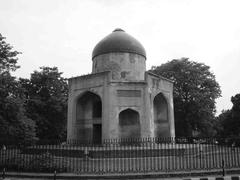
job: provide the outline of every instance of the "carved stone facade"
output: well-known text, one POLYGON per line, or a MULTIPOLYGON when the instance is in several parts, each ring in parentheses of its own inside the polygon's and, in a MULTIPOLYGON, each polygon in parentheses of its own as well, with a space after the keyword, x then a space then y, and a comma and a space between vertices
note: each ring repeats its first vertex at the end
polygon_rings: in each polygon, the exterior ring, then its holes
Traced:
POLYGON ((173 106, 173 83, 169 80, 146 71, 146 54, 144 49, 138 41, 120 29, 117 29, 97 44, 93 52, 93 59, 92 74, 71 78, 69 80, 68 122, 67 139, 74 139, 82 141, 91 141, 95 143, 101 143, 102 139, 123 138, 158 137, 175 137, 173 106))

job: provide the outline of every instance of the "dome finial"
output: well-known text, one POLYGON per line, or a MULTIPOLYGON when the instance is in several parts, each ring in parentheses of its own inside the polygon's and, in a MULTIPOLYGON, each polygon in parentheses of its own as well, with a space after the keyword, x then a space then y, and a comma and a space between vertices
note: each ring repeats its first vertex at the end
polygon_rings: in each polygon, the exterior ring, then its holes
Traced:
POLYGON ((120 28, 116 28, 113 32, 117 32, 119 31, 126 32, 120 28))

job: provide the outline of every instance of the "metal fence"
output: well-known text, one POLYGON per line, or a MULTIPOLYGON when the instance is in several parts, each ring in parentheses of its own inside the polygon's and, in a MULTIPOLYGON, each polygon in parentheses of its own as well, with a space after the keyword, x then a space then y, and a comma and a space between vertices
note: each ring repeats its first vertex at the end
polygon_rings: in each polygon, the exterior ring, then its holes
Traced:
POLYGON ((80 173, 100 173, 155 172, 168 172, 218 169, 227 168, 240 168, 240 138, 144 138, 140 139, 114 139, 104 140, 102 144, 95 144, 73 140, 67 142, 53 141, 40 141, 33 144, 17 143, 13 141, 5 140, 0 140, 1 149, 0 152, 0 168, 8 171, 23 172, 49 172, 51 173, 55 171, 59 173, 63 172, 80 173))

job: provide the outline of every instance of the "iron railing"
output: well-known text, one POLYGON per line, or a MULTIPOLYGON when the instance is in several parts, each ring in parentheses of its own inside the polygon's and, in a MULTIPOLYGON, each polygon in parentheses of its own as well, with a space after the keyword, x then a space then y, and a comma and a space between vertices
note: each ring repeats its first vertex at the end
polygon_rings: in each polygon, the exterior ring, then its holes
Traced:
POLYGON ((31 144, 19 143, 8 140, 0 140, 1 149, 0 152, 0 168, 7 171, 24 172, 60 172, 83 173, 99 173, 154 172, 163 172, 205 170, 228 168, 240 168, 240 138, 144 138, 140 139, 112 139, 104 140, 102 144, 93 144, 90 142, 80 142, 76 140, 70 140, 66 142, 57 141, 53 140, 49 141, 39 141, 31 144))

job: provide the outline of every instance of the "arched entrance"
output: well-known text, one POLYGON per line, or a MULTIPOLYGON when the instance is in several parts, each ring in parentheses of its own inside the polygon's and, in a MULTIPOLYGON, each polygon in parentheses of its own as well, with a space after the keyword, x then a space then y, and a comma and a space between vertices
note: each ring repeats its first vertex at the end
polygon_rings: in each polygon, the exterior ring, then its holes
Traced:
POLYGON ((127 109, 122 111, 119 113, 119 137, 122 138, 140 138, 141 136, 140 126, 139 113, 136 111, 131 109, 127 109))
POLYGON ((102 135, 102 105, 101 98, 97 95, 91 92, 85 92, 82 96, 77 99, 76 108, 76 122, 78 126, 77 139, 81 141, 89 141, 95 143, 101 143, 102 135))
POLYGON ((154 107, 154 131, 155 137, 170 137, 170 131, 168 113, 168 105, 167 101, 163 95, 164 94, 160 93, 159 94, 155 96, 153 103, 154 107))

